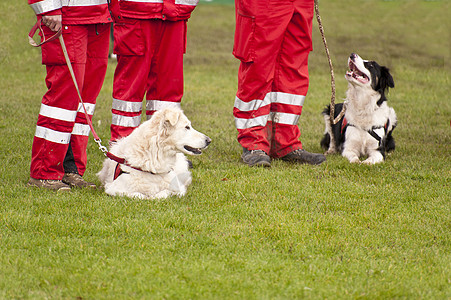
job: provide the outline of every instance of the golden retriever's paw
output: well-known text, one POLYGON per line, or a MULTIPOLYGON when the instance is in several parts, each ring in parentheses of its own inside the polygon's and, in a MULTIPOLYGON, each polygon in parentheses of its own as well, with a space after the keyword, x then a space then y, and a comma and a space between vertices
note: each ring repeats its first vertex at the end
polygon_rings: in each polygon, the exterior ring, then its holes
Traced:
POLYGON ((133 198, 142 199, 142 200, 150 198, 148 197, 144 194, 138 192, 134 192, 134 193, 127 195, 133 198))
POLYGON ((159 193, 155 194, 154 198, 158 199, 162 199, 170 197, 173 193, 168 190, 165 190, 161 191, 159 193))
POLYGON ((350 163, 360 164, 361 162, 359 158, 358 157, 354 157, 354 158, 349 159, 350 163))

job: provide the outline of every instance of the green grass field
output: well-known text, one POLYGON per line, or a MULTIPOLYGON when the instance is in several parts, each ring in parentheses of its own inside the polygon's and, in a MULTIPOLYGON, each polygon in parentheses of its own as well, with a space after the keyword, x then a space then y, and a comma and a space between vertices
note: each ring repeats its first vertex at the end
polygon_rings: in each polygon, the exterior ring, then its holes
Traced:
MULTIPOLYGON (((346 84, 344 77, 347 57, 352 51, 390 67, 397 87, 389 93, 389 103, 397 112, 399 122, 394 134, 398 149, 383 163, 375 166, 352 165, 338 155, 329 156, 326 164, 316 167, 274 161, 271 169, 250 168, 240 163, 241 149, 237 142, 232 110, 236 90, 238 61, 233 58, 234 6, 201 2, 189 22, 188 52, 185 57, 185 95, 182 106, 195 128, 209 135, 214 141, 202 156, 193 158, 193 182, 186 197, 152 201, 107 196, 101 191, 76 190, 60 196, 48 191, 27 188, 32 141, 41 98, 45 91, 45 68, 40 65, 40 51, 28 45, 26 36, 34 21, 33 13, 24 1, 0 1, 0 48, 0 299, 368 299, 451 299, 451 293, 451 134, 449 5, 447 1, 422 1, 320 0, 320 8, 335 69, 338 101, 345 96, 346 84)), ((304 147, 310 151, 321 152, 319 144, 324 128, 321 111, 330 100, 330 73, 315 19, 314 48, 310 58, 311 84, 300 122, 304 147)), ((112 78, 115 64, 111 61, 93 122, 105 144, 109 136, 112 78)), ((88 150, 89 162, 86 179, 99 183, 95 175, 101 167, 103 156, 91 139, 88 150)))

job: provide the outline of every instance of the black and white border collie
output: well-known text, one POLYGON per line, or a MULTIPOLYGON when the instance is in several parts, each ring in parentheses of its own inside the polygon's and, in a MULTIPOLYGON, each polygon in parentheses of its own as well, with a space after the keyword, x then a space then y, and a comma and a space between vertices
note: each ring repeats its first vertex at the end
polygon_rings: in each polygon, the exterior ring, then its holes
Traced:
POLYGON ((394 81, 387 67, 381 66, 374 61, 363 60, 359 55, 352 53, 348 60, 349 71, 347 71, 345 77, 348 82, 347 96, 344 103, 336 104, 334 113, 336 118, 345 107, 344 117, 336 125, 331 126, 330 117, 330 105, 323 112, 325 123, 325 133, 320 145, 330 154, 338 151, 352 163, 361 163, 360 157, 368 157, 362 162, 370 165, 383 162, 386 154, 396 148, 392 133, 397 124, 397 118, 394 109, 388 106, 386 95, 389 88, 394 88, 394 81), (330 143, 330 137, 333 133, 335 144, 330 143))

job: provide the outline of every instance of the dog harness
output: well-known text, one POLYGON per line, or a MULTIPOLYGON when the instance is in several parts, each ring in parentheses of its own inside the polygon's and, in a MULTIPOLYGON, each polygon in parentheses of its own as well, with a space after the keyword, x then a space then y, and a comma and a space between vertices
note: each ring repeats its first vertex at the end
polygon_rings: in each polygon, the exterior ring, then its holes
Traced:
POLYGON ((110 159, 116 162, 117 162, 117 164, 115 168, 114 176, 113 177, 113 181, 117 179, 121 174, 130 174, 127 172, 123 171, 120 165, 123 164, 127 166, 136 170, 153 174, 157 174, 150 171, 145 171, 140 168, 132 166, 123 158, 121 158, 115 155, 110 152, 106 152, 105 155, 110 159))
POLYGON ((120 163, 117 163, 113 177, 113 181, 115 180, 121 175, 125 173, 126 174, 130 174, 127 172, 123 171, 120 165, 120 163))
MULTIPOLYGON (((116 162, 117 162, 114 173, 113 177, 113 181, 117 179, 120 175, 125 174, 129 174, 129 172, 126 172, 122 170, 121 166, 122 164, 134 169, 138 171, 149 173, 154 175, 161 174, 165 174, 166 172, 163 173, 155 173, 151 171, 147 171, 140 169, 142 168, 135 167, 131 165, 123 158, 121 158, 115 155, 110 152, 106 152, 105 155, 110 159, 116 162)), ((168 173, 169 173, 173 170, 167 172, 168 173)))
MULTIPOLYGON (((384 128, 385 135, 387 134, 390 122, 388 118, 387 121, 384 126, 374 126, 369 130, 366 131, 372 136, 372 137, 378 141, 379 145, 379 149, 382 149, 384 138, 378 135, 375 131, 375 130, 379 129, 384 128)), ((341 128, 341 134, 344 135, 348 126, 357 127, 357 126, 347 122, 347 120, 344 116, 341 128)))

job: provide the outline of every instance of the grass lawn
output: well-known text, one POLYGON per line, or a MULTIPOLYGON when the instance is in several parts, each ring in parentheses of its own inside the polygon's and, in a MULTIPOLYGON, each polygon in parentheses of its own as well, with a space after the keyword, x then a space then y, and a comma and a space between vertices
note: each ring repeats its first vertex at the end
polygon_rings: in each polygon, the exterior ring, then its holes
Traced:
MULTIPOLYGON (((274 161, 271 169, 250 168, 240 163, 241 150, 237 142, 232 110, 236 90, 238 61, 231 55, 234 30, 234 6, 201 2, 189 22, 188 50, 185 59, 185 95, 182 106, 195 128, 210 136, 213 142, 202 156, 194 157, 193 183, 185 197, 153 201, 107 196, 101 191, 76 190, 64 195, 27 187, 32 141, 44 86, 45 69, 40 63, 40 51, 28 45, 26 36, 34 21, 33 12, 24 1, 0 1, 0 37, 0 159, 0 299, 186 299, 382 299, 393 298, 416 299, 451 299, 451 133, 449 5, 447 1, 422 1, 320 0, 320 9, 335 69, 338 101, 345 95, 346 83, 344 76, 348 54, 355 52, 390 68, 397 87, 389 92, 389 103, 398 113, 398 126, 394 132, 397 148, 384 163, 376 166, 352 165, 339 155, 329 156, 326 164, 316 167, 274 161)), ((324 128, 321 111, 330 100, 330 73, 315 19, 314 48, 310 58, 311 85, 300 122, 303 146, 310 151, 321 152, 319 144, 324 128)), ((112 81, 115 64, 111 61, 97 106, 93 124, 106 145, 109 135, 112 81)), ((88 150, 89 162, 86 178, 99 184, 95 174, 100 170, 103 156, 91 139, 88 150)))

